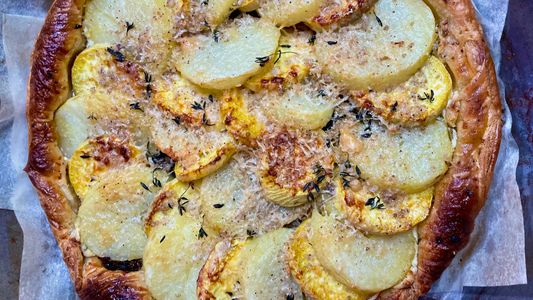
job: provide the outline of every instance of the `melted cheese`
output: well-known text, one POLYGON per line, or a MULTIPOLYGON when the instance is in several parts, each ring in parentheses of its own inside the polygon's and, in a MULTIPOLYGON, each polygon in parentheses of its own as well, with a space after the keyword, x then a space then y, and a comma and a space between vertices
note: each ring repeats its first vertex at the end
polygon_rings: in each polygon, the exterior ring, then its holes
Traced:
POLYGON ((284 208, 265 200, 259 178, 256 174, 258 166, 257 159, 244 152, 238 152, 229 163, 217 171, 204 178, 200 188, 202 197, 202 205, 206 222, 226 235, 243 237, 249 234, 258 234, 269 232, 304 216, 310 206, 305 206, 294 208, 284 208))

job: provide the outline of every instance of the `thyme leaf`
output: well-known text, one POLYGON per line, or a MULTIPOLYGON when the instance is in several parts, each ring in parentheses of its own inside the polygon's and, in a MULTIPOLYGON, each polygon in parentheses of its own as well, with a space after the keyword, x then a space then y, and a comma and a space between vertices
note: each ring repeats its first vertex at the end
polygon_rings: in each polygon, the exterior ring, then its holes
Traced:
POLYGON ((207 237, 208 235, 203 228, 202 226, 199 231, 198 238, 199 239, 204 238, 202 237, 207 237))
POLYGON ((428 101, 433 102, 435 100, 434 95, 435 97, 434 91, 431 89, 429 94, 425 92, 424 93, 424 97, 420 96, 420 95, 418 96, 421 101, 426 100, 430 100, 428 101))
POLYGON ((124 62, 125 61, 125 57, 124 54, 123 54, 117 50, 113 50, 112 48, 108 47, 106 48, 107 52, 108 52, 113 56, 116 61, 120 62, 124 62))
POLYGON ((150 192, 151 192, 147 185, 145 183, 141 182, 140 181, 141 186, 146 190, 150 192))
POLYGON ((127 31, 127 35, 129 31, 135 27, 134 23, 132 23, 134 22, 130 23, 127 21, 126 20, 127 29, 126 27, 127 31))
POLYGON ((137 103, 133 103, 129 104, 130 108, 130 109, 139 110, 139 111, 144 112, 144 110, 139 106, 139 102, 135 102, 137 103))

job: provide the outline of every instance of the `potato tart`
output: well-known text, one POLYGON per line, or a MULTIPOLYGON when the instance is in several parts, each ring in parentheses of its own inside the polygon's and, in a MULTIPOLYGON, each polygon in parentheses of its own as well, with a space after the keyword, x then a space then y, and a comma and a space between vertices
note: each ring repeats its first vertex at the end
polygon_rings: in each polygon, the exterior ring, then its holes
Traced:
POLYGON ((29 156, 26 170, 37 191, 80 299, 333 299, 415 299, 427 293, 455 256, 468 243, 477 216, 486 199, 500 143, 501 109, 493 62, 470 0, 192 0, 55 0, 48 14, 32 54, 28 93, 29 156))

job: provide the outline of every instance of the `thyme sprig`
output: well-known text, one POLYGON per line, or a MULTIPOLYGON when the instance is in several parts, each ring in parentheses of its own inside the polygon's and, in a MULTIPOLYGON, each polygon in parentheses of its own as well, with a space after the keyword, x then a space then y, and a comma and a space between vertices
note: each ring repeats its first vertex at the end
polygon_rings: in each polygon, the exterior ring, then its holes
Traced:
POLYGON ((207 102, 205 101, 201 104, 196 101, 194 101, 193 105, 192 103, 192 108, 196 110, 200 110, 203 111, 202 121, 202 125, 203 124, 207 126, 213 126, 216 124, 211 124, 208 119, 206 115, 206 106, 207 102))
POLYGON ((420 95, 418 96, 421 101, 426 100, 430 100, 428 101, 433 102, 435 100, 434 95, 435 97, 434 91, 431 89, 429 94, 425 92, 423 93, 424 95, 424 97, 420 96, 420 95))
POLYGON ((261 67, 264 67, 270 60, 274 55, 277 55, 277 57, 273 64, 275 64, 279 61, 283 53, 284 54, 298 54, 298 53, 291 51, 287 51, 283 52, 280 50, 276 51, 278 52, 265 56, 261 57, 256 57, 256 58, 255 62, 260 64, 261 67))
POLYGON ((178 199, 178 209, 180 216, 183 215, 184 212, 186 212, 186 210, 184 206, 189 202, 189 199, 185 197, 184 196, 187 191, 191 188, 191 184, 190 183, 186 190, 182 193, 178 199))
POLYGON ((144 110, 140 107, 140 103, 138 102, 134 103, 129 104, 130 108, 131 109, 136 110, 140 110, 138 111, 144 112, 144 110))
POLYGON ((381 203, 381 200, 379 196, 377 196, 375 197, 369 198, 365 204, 365 206, 370 206, 370 210, 377 209, 384 209, 385 204, 381 203))
POLYGON ((117 50, 113 50, 112 48, 108 47, 107 47, 106 51, 112 55, 116 61, 120 62, 124 62, 125 60, 125 56, 121 52, 117 50))
POLYGON ((315 170, 313 173, 315 176, 312 180, 306 183, 303 188, 303 191, 308 193, 307 196, 307 200, 310 202, 315 200, 313 193, 313 190, 318 194, 322 193, 321 192, 319 185, 326 177, 332 174, 332 171, 328 170, 325 170, 322 166, 318 165, 315 165, 315 170))
POLYGON ((132 23, 134 22, 130 23, 127 21, 126 20, 126 25, 127 33, 127 35, 129 31, 135 27, 134 23, 132 23))
POLYGON ((145 72, 144 71, 144 76, 146 84, 146 92, 148 96, 148 99, 150 99, 152 95, 152 85, 151 87, 152 81, 152 77, 149 73, 145 72))

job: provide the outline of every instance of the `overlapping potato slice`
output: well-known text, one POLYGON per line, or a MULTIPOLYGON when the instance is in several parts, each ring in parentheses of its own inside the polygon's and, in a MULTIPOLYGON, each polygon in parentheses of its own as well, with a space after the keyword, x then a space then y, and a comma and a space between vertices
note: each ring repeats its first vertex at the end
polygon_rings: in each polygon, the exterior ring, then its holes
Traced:
POLYGON ((326 177, 332 172, 334 159, 330 150, 326 145, 325 137, 318 132, 304 133, 297 131, 280 130, 264 136, 260 141, 261 157, 261 163, 259 172, 262 186, 266 193, 267 200, 282 206, 291 207, 302 205, 311 201, 320 190, 320 186, 326 177))
POLYGON ((202 220, 194 209, 198 207, 198 193, 187 184, 174 180, 164 187, 151 206, 147 219, 147 228, 150 228, 147 242, 143 257, 143 266, 146 283, 151 294, 157 300, 169 299, 196 299, 196 283, 199 272, 212 249, 218 241, 216 232, 202 224, 202 220))
POLYGON ((70 182, 77 195, 83 200, 87 192, 92 186, 96 184, 111 171, 121 169, 126 165, 137 161, 141 151, 131 143, 113 136, 109 136, 105 135, 90 139, 80 144, 74 153, 69 163, 69 176, 70 182))
POLYGON ((343 299, 362 300, 367 298, 371 294, 352 290, 338 281, 330 274, 326 271, 317 258, 314 248, 310 241, 310 237, 313 230, 309 219, 301 224, 295 231, 294 238, 289 245, 289 249, 287 253, 289 262, 290 271, 293 276, 307 297, 319 300, 334 300, 343 299))
POLYGON ((171 39, 173 32, 173 17, 182 9, 183 1, 151 0, 140 0, 135 2, 123 0, 91 0, 86 3, 85 12, 84 33, 88 40, 88 46, 100 43, 120 44, 127 50, 129 59, 148 64, 147 68, 153 73, 162 71, 167 65, 168 58, 172 47, 171 39))
POLYGON ((54 120, 57 128, 59 146, 66 158, 70 158, 78 146, 89 137, 93 137, 112 133, 121 138, 128 138, 138 146, 145 145, 149 137, 149 129, 146 123, 144 112, 138 109, 132 109, 132 104, 135 105, 132 101, 125 97, 119 96, 111 96, 100 93, 85 93, 67 100, 56 112, 54 120))
POLYGON ((269 202, 264 198, 260 182, 256 174, 258 162, 255 157, 245 152, 237 152, 225 166, 204 178, 200 187, 202 200, 202 209, 205 214, 205 222, 226 235, 243 237, 249 235, 272 231, 304 216, 308 211, 309 206, 303 206, 295 208, 284 208, 269 202))
POLYGON ((343 27, 336 31, 326 31, 317 33, 316 46, 317 59, 323 66, 325 71, 332 76, 334 80, 345 84, 350 88, 364 91, 382 89, 407 80, 422 66, 428 57, 433 46, 435 35, 435 20, 430 8, 421 0, 407 0, 403 1, 389 0, 379 0, 372 11, 366 12, 364 17, 357 21, 353 25, 343 27))
POLYGON ((411 269, 416 252, 417 240, 412 231, 407 231, 390 236, 374 235, 366 236, 362 233, 347 226, 331 217, 321 215, 315 211, 310 221, 313 233, 310 240, 320 265, 339 282, 352 289, 368 293, 378 292, 392 287, 403 280, 411 269))
POLYGON ((400 189, 408 193, 416 193, 424 190, 435 183, 447 170, 453 154, 453 149, 446 125, 440 121, 436 121, 424 127, 418 127, 407 129, 401 129, 395 133, 389 132, 386 127, 375 122, 369 124, 357 123, 349 130, 342 131, 341 138, 352 139, 357 141, 358 146, 355 151, 349 154, 351 162, 358 165, 361 172, 361 177, 367 180, 372 185, 376 185, 384 189, 400 189))
POLYGON ((151 118, 151 132, 153 140, 158 149, 176 161, 175 172, 178 179, 182 181, 192 181, 205 176, 222 166, 236 150, 236 145, 230 133, 226 131, 220 112, 220 103, 216 98, 217 94, 199 87, 176 74, 163 77, 162 81, 154 83, 155 89, 153 99, 155 106, 150 108, 149 114, 151 118))
POLYGON ((279 124, 293 129, 314 130, 324 127, 330 121, 336 102, 328 96, 323 96, 318 91, 310 90, 309 87, 299 85, 281 95, 267 93, 261 103, 261 107, 263 108, 265 115, 279 124))
POLYGON ((212 252, 201 271, 198 282, 198 298, 203 300, 210 299, 232 299, 240 297, 249 300, 276 299, 282 300, 289 299, 303 299, 302 292, 293 280, 286 265, 286 243, 292 234, 292 229, 282 228, 246 241, 224 241, 219 243, 212 252))
POLYGON ((261 17, 272 21, 277 25, 283 27, 289 27, 304 21, 311 20, 313 16, 319 13, 321 5, 325 3, 325 0, 259 0, 259 7, 258 11, 261 17))
POLYGON ((92 93, 99 92, 107 94, 117 94, 134 99, 139 99, 143 97, 146 89, 146 83, 144 77, 144 71, 141 65, 130 61, 122 61, 112 54, 119 49, 109 44, 106 43, 102 44, 97 44, 85 49, 76 58, 72 67, 72 84, 75 95, 80 95, 84 93, 92 93))
MULTIPOLYGON (((101 175, 99 181, 85 193, 76 221, 76 227, 79 231, 80 238, 84 246, 86 256, 96 256, 109 258, 113 260, 122 261, 142 258, 143 252, 146 242, 143 218, 155 194, 160 188, 153 183, 153 170, 147 166, 146 162, 138 161, 138 162, 125 165, 121 168, 110 170, 101 175)), ((168 175, 160 174, 158 180, 163 184, 167 181, 168 175)))
POLYGON ((240 142, 250 146, 256 145, 256 139, 258 138, 265 128, 265 124, 258 112, 253 106, 254 102, 253 98, 250 92, 242 89, 233 89, 225 92, 223 97, 221 99, 220 110, 225 124, 230 133, 240 142))
POLYGON ((257 92, 261 90, 266 90, 279 91, 285 88, 289 88, 293 85, 299 83, 309 74, 312 64, 315 60, 312 45, 308 43, 312 36, 311 31, 292 31, 289 29, 284 29, 281 34, 278 49, 273 57, 274 63, 267 65, 263 68, 262 72, 254 76, 245 82, 244 86, 249 89, 257 92))
POLYGON ((336 27, 346 25, 357 19, 377 2, 377 0, 329 0, 322 5, 319 14, 314 15, 312 19, 306 21, 307 24, 316 31, 321 31, 324 29, 332 30, 336 27))
POLYGON ((426 62, 424 66, 419 70, 407 81, 390 90, 382 92, 371 92, 367 93, 355 91, 352 92, 353 99, 363 108, 374 112, 388 121, 410 126, 417 125, 434 121, 436 117, 440 115, 447 103, 451 93, 452 85, 451 77, 443 63, 432 55, 426 62))
POLYGON ((343 188, 341 183, 338 181, 335 200, 335 206, 342 216, 351 224, 363 231, 373 234, 394 234, 411 229, 417 224, 425 219, 428 215, 432 204, 434 187, 431 187, 421 192, 413 194, 407 194, 403 192, 386 190, 379 190, 371 193, 371 188, 365 185, 359 187, 355 189, 349 187, 343 188))
POLYGON ((230 0, 210 0, 205 2, 205 21, 209 26, 218 25, 224 22, 230 14, 230 13, 237 8, 234 4, 238 3, 238 1, 230 0))
POLYGON ((272 24, 262 19, 255 19, 250 16, 245 16, 219 28, 215 35, 190 37, 180 39, 180 45, 173 55, 175 64, 182 75, 191 81, 205 88, 226 89, 241 85, 250 77, 260 72, 263 67, 270 61, 275 53, 280 35, 280 30, 272 24))

